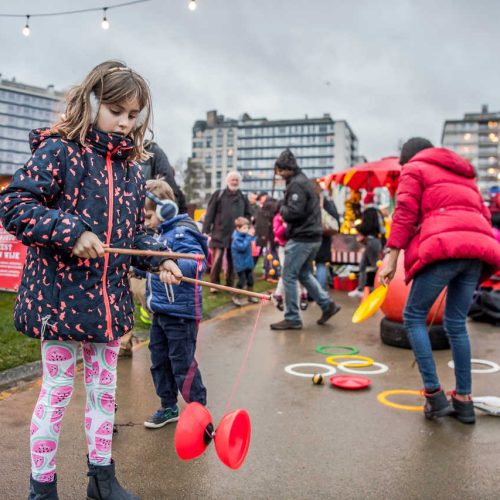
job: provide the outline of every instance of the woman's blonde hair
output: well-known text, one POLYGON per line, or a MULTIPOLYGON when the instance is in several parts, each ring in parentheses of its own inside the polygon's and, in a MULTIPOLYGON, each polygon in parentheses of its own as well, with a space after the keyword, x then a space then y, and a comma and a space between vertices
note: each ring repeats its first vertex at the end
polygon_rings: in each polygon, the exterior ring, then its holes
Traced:
POLYGON ((144 148, 144 138, 149 125, 151 114, 151 99, 149 87, 145 80, 137 73, 119 61, 111 60, 102 63, 97 66, 88 74, 83 83, 72 88, 68 93, 66 110, 61 120, 52 127, 52 131, 56 132, 71 140, 75 140, 85 145, 88 131, 95 119, 93 115, 91 94, 93 93, 100 107, 101 103, 110 104, 119 104, 137 98, 141 112, 144 118, 138 126, 130 132, 129 136, 133 141, 133 149, 128 159, 135 161, 146 161, 150 155, 144 148))

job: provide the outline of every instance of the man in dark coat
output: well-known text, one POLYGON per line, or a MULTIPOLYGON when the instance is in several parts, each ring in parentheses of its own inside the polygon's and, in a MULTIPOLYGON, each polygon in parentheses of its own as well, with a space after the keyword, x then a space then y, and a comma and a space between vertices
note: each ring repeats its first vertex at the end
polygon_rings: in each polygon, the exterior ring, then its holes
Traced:
POLYGON ((159 178, 167 182, 172 189, 174 193, 179 210, 179 213, 187 213, 187 207, 185 197, 182 191, 175 181, 175 171, 171 165, 166 154, 155 142, 151 142, 146 148, 147 151, 153 155, 141 165, 142 171, 146 181, 152 179, 159 178))
POLYGON ((222 266, 224 255, 226 255, 227 264, 226 275, 226 282, 227 286, 233 286, 233 266, 231 252, 231 237, 235 227, 235 219, 239 217, 251 218, 251 212, 248 200, 243 194, 239 188, 241 178, 238 172, 229 172, 226 178, 226 188, 215 191, 209 199, 204 221, 202 232, 210 236, 210 246, 213 250, 212 263, 210 278, 212 283, 220 283, 220 273, 222 266))
POLYGON ((276 174, 286 180, 286 187, 283 204, 280 209, 280 213, 287 226, 286 236, 288 240, 285 246, 285 260, 283 268, 283 280, 285 288, 285 320, 270 325, 272 330, 302 329, 302 323, 299 310, 297 292, 297 280, 305 287, 309 296, 322 308, 322 316, 317 320, 317 324, 323 324, 339 311, 340 307, 332 301, 326 291, 322 289, 312 272, 312 263, 320 246, 323 231, 322 227, 320 201, 313 184, 300 169, 292 152, 288 148, 280 154, 275 164, 276 174))

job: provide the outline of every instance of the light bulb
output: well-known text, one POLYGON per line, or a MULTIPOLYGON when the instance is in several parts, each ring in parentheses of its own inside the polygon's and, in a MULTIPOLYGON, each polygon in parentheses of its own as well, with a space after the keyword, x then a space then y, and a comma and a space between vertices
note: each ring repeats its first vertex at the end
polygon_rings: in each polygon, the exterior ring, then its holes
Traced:
POLYGON ((104 30, 108 30, 110 26, 110 24, 106 16, 107 8, 103 8, 103 18, 101 24, 101 28, 104 30))
POLYGON ((26 37, 28 37, 30 34, 29 20, 30 16, 28 14, 26 17, 26 24, 24 28, 22 30, 22 34, 26 37))
POLYGON ((196 10, 197 6, 196 0, 190 0, 189 5, 188 3, 188 8, 192 11, 196 10))

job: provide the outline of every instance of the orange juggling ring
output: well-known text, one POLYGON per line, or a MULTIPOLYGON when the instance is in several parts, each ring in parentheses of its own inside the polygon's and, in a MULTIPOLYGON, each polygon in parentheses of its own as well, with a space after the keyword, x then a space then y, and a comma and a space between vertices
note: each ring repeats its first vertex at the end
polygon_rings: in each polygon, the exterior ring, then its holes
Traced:
POLYGON ((385 285, 380 285, 371 292, 365 300, 363 300, 355 312, 352 318, 352 323, 360 323, 364 321, 374 315, 383 303, 386 297, 388 289, 385 285))
POLYGON ((250 445, 251 425, 248 413, 241 409, 236 409, 224 415, 215 431, 212 422, 212 418, 208 410, 201 404, 194 402, 188 404, 181 414, 176 427, 175 438, 175 447, 178 457, 184 460, 194 459, 203 453, 213 438, 217 454, 222 462, 230 468, 237 469, 243 464, 250 445))

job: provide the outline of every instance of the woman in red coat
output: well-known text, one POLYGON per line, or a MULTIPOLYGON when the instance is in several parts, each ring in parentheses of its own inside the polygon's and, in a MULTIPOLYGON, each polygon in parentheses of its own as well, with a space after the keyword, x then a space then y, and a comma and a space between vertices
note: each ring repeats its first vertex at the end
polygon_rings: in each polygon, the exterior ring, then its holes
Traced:
POLYGON ((404 322, 424 383, 426 402, 424 413, 427 418, 441 417, 452 413, 463 423, 475 423, 475 418, 471 392, 471 361, 470 344, 466 326, 467 313, 478 281, 484 272, 490 273, 500 268, 500 246, 493 236, 489 212, 476 185, 474 169, 470 163, 453 152, 443 148, 436 148, 426 139, 414 138, 407 141, 402 148, 400 162, 404 166, 397 191, 397 203, 389 240, 390 255, 387 265, 380 273, 380 281, 387 285, 394 276, 400 250, 405 249, 405 282, 413 281, 404 313, 404 322), (455 365, 456 388, 449 403, 439 383, 426 326, 426 319, 432 305, 445 287, 448 287, 444 320, 444 326, 450 341, 455 365))

